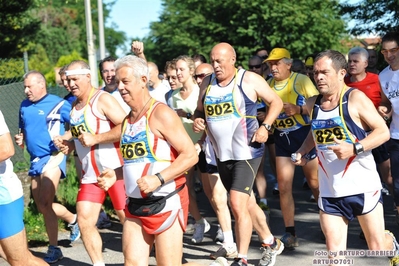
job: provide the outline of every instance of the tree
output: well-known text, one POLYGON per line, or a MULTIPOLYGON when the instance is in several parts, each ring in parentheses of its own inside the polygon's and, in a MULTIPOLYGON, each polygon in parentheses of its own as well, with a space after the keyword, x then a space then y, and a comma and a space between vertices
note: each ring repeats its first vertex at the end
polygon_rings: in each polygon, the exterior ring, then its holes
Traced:
MULTIPOLYGON (((52 65, 55 65, 61 56, 70 54, 74 51, 78 52, 83 57, 87 57, 87 45, 85 12, 85 8, 82 1, 52 0, 41 1, 36 0, 36 8, 32 10, 32 15, 41 21, 41 28, 34 41, 35 45, 42 45, 45 49, 52 65)), ((114 24, 110 27, 105 27, 104 31, 106 35, 105 43, 109 53, 114 56, 118 48, 123 48, 127 38, 124 32, 118 31, 114 24)), ((97 1, 91 1, 92 22, 94 34, 98 33, 98 22, 97 1)), ((103 4, 103 9, 104 23, 109 16, 110 11, 114 2, 103 4)), ((35 46, 33 46, 29 53, 35 53, 35 46)), ((98 48, 98 38, 95 38, 95 44, 98 48)))
POLYGON ((345 35, 345 24, 339 15, 338 0, 300 0, 296 1, 286 0, 272 0, 268 1, 256 0, 251 1, 233 0, 218 1, 210 0, 163 0, 163 9, 159 21, 150 23, 150 36, 144 40, 146 47, 146 54, 150 59, 154 59, 162 67, 165 62, 179 55, 184 54, 192 55, 198 53, 208 55, 212 47, 219 42, 228 42, 236 49, 238 64, 246 65, 247 60, 254 52, 258 48, 264 47, 270 49, 278 46, 287 48, 291 53, 293 57, 303 58, 308 54, 329 48, 340 49, 340 41, 345 35), (156 45, 148 46, 148 42, 152 42, 156 45))
POLYGON ((351 3, 345 2, 340 4, 342 15, 349 20, 353 20, 357 23, 350 29, 350 33, 355 36, 366 34, 382 35, 390 31, 399 31, 399 0, 386 0, 382 1, 370 0, 363 0, 355 3, 351 3))
POLYGON ((35 35, 39 28, 39 24, 40 22, 32 18, 28 11, 33 5, 33 0, 7 0, 5 1, 0 1, 0 58, 17 57, 22 57, 22 53, 26 48, 27 45, 35 35))

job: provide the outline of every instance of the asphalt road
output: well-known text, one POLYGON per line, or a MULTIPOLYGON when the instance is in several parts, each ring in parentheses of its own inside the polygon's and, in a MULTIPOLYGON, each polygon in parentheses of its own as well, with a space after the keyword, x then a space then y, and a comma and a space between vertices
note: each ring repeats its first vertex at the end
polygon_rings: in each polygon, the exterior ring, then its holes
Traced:
MULTIPOLYGON (((294 181, 293 191, 296 204, 296 229, 299 240, 299 246, 295 250, 285 251, 277 257, 276 266, 297 265, 325 265, 320 259, 326 258, 325 253, 325 245, 323 240, 321 240, 321 230, 319 224, 319 218, 316 203, 308 201, 311 194, 310 190, 305 190, 302 186, 303 174, 299 168, 294 181)), ((183 262, 194 261, 202 265, 208 265, 212 262, 209 258, 209 254, 217 250, 218 246, 213 240, 217 229, 217 221, 208 201, 203 192, 198 193, 199 206, 204 217, 211 223, 212 227, 210 231, 206 233, 203 243, 196 245, 191 244, 189 235, 184 235, 184 249, 183 262)), ((114 221, 111 229, 104 230, 100 230, 103 241, 103 254, 106 265, 123 265, 123 255, 121 251, 121 235, 122 227, 118 222, 114 221)), ((358 251, 360 256, 354 256, 348 257, 354 265, 389 265, 389 260, 385 257, 371 257, 363 256, 362 252, 367 250, 367 246, 365 241, 359 238, 360 228, 356 219, 349 224, 348 243, 348 250, 354 251, 358 251)), ((52 265, 67 266, 85 266, 92 265, 80 239, 71 246, 68 240, 68 232, 59 232, 59 244, 61 247, 64 255, 64 259, 52 265)), ((284 227, 280 209, 278 196, 272 195, 272 185, 269 181, 268 200, 271 209, 270 224, 272 233, 277 237, 281 237, 284 233, 284 227)), ((397 236, 399 236, 399 228, 395 221, 395 215, 392 198, 388 196, 384 196, 385 220, 386 228, 390 230, 397 236)), ((249 263, 256 266, 261 254, 259 250, 260 245, 256 234, 254 232, 249 253, 249 263)), ((46 251, 47 247, 36 247, 30 249, 36 256, 43 257, 46 251)), ((150 259, 150 265, 156 265, 153 255, 150 259)), ((9 265, 0 258, 0 266, 9 265)))

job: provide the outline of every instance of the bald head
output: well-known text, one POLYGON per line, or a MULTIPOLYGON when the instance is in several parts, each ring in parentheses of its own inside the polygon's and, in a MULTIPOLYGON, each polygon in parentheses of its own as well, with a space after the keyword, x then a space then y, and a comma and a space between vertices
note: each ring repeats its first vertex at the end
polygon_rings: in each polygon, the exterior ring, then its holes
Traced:
POLYGON ((194 77, 197 83, 197 84, 201 85, 202 82, 205 77, 208 76, 214 72, 212 65, 211 65, 207 63, 202 63, 195 69, 195 73, 194 77))
POLYGON ((155 88, 157 88, 161 81, 159 78, 159 71, 157 65, 153 62, 148 62, 149 76, 149 83, 150 87, 155 88))
POLYGON ((235 73, 236 54, 234 48, 230 44, 226 43, 219 43, 212 48, 210 56, 212 65, 214 69, 215 75, 218 81, 222 83, 225 81, 228 82, 234 77, 235 73))

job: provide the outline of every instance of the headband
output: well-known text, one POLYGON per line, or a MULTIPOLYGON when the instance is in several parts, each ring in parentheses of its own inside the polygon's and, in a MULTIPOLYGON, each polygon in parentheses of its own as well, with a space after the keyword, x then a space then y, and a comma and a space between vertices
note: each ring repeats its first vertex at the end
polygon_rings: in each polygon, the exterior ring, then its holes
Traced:
POLYGON ((65 75, 67 76, 76 75, 80 75, 91 74, 91 73, 90 69, 75 69, 73 70, 69 70, 65 71, 65 75))

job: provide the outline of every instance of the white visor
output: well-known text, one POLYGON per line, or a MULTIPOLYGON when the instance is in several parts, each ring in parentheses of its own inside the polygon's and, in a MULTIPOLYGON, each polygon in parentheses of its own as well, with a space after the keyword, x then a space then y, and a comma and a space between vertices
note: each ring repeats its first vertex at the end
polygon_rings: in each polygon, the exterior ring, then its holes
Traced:
POLYGON ((89 74, 91 73, 90 69, 76 69, 72 70, 69 70, 65 71, 65 75, 67 76, 76 75, 82 75, 89 74))

